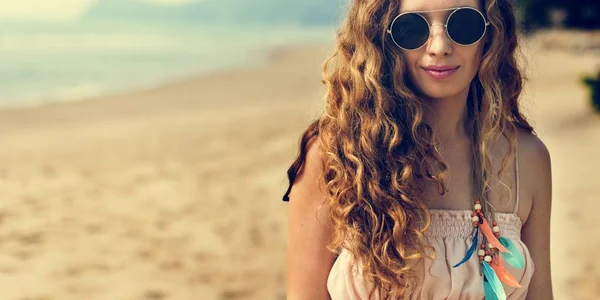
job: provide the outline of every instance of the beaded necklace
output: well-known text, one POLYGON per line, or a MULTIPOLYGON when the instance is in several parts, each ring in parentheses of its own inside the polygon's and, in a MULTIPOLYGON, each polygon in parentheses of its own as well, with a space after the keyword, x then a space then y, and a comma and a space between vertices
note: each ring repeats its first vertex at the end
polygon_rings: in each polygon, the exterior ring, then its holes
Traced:
POLYGON ((474 234, 472 239, 472 243, 465 256, 460 262, 453 266, 454 269, 465 263, 474 254, 477 247, 479 232, 483 234, 484 240, 477 251, 484 279, 483 283, 486 300, 506 300, 506 295, 502 283, 515 288, 522 287, 516 279, 505 269, 503 260, 514 268, 520 269, 524 267, 524 259, 510 239, 501 236, 501 231, 495 220, 492 223, 492 228, 482 212, 482 205, 478 199, 474 206, 474 210, 472 214, 472 222, 474 229, 474 234))

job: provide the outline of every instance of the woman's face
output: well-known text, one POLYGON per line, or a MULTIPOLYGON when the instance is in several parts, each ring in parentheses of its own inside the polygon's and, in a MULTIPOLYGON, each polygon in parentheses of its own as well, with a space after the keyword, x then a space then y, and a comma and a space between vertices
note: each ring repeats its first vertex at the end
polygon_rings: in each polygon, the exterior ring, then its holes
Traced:
MULTIPOLYGON (((479 69, 486 37, 484 37, 476 43, 468 46, 462 46, 452 41, 448 36, 444 26, 438 26, 445 24, 448 16, 452 11, 443 11, 422 13, 430 24, 430 37, 422 47, 416 50, 401 50, 407 63, 407 69, 411 80, 419 91, 427 97, 434 99, 440 99, 450 97, 467 92, 471 82, 479 69), (455 68, 454 72, 435 72, 430 68, 440 67, 444 69, 455 68)), ((426 11, 468 6, 475 8, 481 12, 478 0, 401 0, 401 12, 416 11, 426 11)))

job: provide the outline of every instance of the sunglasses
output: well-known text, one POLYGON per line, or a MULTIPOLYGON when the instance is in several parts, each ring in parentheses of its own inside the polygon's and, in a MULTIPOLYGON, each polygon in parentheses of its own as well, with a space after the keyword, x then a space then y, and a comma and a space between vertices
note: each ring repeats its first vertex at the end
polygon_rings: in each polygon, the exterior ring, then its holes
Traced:
POLYGON ((457 44, 464 46, 468 46, 476 43, 484 37, 489 24, 482 13, 478 10, 472 7, 458 7, 458 8, 424 11, 405 12, 398 15, 392 22, 387 31, 394 43, 399 47, 405 50, 416 50, 422 47, 429 39, 431 26, 426 18, 420 13, 444 11, 452 11, 449 15, 445 24, 438 24, 444 26, 447 34, 450 39, 457 44))

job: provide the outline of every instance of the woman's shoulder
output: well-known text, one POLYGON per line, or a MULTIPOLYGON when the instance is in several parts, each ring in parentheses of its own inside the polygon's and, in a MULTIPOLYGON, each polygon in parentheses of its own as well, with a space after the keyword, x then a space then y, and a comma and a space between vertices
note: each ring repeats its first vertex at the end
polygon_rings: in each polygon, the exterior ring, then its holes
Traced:
POLYGON ((290 197, 294 197, 294 196, 307 199, 303 201, 310 201, 316 203, 321 201, 324 195, 322 188, 323 188, 321 181, 324 169, 324 163, 321 145, 317 135, 311 138, 310 138, 306 144, 304 161, 297 172, 297 176, 292 184, 294 188, 291 188, 290 197), (317 199, 320 201, 315 201, 317 199))
POLYGON ((548 199, 551 192, 551 162, 550 153, 547 146, 537 134, 521 130, 518 134, 518 158, 520 177, 524 182, 528 184, 530 193, 534 199, 548 199))
POLYGON ((525 130, 518 130, 518 152, 520 164, 524 165, 528 168, 544 167, 548 167, 550 163, 550 156, 549 151, 546 145, 538 135, 532 132, 529 132, 525 130))
POLYGON ((314 168, 321 169, 324 163, 321 143, 317 134, 308 140, 306 148, 306 164, 314 168))

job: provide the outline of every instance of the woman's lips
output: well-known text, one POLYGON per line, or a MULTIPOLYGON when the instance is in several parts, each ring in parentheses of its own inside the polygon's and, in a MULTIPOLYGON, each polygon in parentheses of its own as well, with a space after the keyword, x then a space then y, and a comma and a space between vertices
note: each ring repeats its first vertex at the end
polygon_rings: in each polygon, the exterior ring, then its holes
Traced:
POLYGON ((422 68, 426 73, 428 75, 432 78, 436 80, 442 80, 447 78, 451 76, 459 67, 456 67, 456 68, 444 70, 437 70, 422 68))

